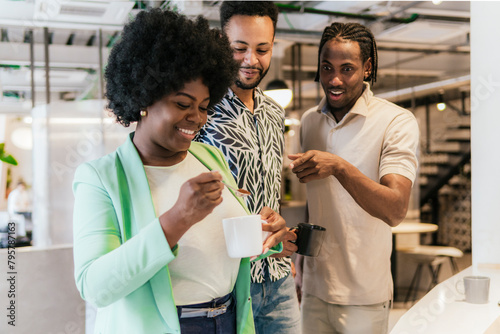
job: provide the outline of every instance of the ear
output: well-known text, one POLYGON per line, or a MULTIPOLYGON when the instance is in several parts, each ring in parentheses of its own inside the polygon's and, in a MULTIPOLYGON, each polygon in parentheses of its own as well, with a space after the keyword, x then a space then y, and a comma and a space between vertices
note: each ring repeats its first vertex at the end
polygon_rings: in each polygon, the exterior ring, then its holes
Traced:
POLYGON ((364 80, 366 80, 371 76, 372 70, 372 63, 371 58, 372 57, 368 58, 364 64, 364 80))

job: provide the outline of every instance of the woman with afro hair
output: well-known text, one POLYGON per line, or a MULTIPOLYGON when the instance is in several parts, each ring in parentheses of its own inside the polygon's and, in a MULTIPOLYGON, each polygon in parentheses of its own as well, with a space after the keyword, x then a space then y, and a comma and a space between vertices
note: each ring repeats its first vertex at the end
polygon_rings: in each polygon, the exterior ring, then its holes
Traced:
MULTIPOLYGON (((234 79, 237 70, 228 41, 217 29, 210 29, 207 21, 200 17, 193 20, 175 12, 156 9, 141 12, 125 27, 120 41, 112 49, 105 72, 108 107, 125 127, 137 121, 137 128, 116 151, 99 159, 80 165, 75 174, 73 189, 75 197, 74 218, 74 254, 76 283, 83 299, 98 307, 94 333, 112 334, 211 333, 254 333, 250 293, 250 258, 236 259, 228 257, 221 222, 223 218, 249 214, 245 204, 222 184, 222 180, 236 186, 222 153, 213 147, 191 141, 207 120, 207 109, 220 100, 234 79)), ((264 243, 262 257, 281 250, 285 224, 284 219, 270 210, 261 217, 269 222, 262 228, 273 233, 264 243)))

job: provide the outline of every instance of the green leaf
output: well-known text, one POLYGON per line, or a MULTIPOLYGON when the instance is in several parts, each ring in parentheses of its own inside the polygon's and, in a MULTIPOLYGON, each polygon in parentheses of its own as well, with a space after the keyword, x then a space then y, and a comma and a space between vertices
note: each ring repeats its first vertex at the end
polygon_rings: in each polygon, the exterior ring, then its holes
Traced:
POLYGON ((0 160, 6 163, 16 166, 18 165, 18 163, 14 157, 11 156, 13 155, 4 156, 6 155, 1 155, 0 158, 0 160))
POLYGON ((0 143, 0 161, 17 166, 18 164, 18 163, 14 157, 5 152, 4 148, 5 144, 4 143, 0 143))

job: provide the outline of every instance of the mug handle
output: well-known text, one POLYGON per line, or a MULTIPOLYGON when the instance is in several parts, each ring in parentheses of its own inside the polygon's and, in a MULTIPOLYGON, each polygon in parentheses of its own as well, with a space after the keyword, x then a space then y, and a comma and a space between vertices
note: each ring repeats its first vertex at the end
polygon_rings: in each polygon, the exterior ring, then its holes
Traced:
POLYGON ((455 285, 456 291, 460 294, 465 296, 465 288, 463 279, 461 279, 457 281, 455 285))
MULTIPOLYGON (((263 245, 267 239, 272 233, 268 231, 262 231, 262 237, 263 245)), ((269 224, 266 221, 261 219, 261 223, 264 224, 269 224)))
MULTIPOLYGON (((297 236, 298 238, 298 226, 295 226, 290 228, 291 232, 293 229, 293 231, 297 236)), ((290 242, 294 244, 296 244, 298 239, 294 240, 288 240, 288 242, 290 242)))

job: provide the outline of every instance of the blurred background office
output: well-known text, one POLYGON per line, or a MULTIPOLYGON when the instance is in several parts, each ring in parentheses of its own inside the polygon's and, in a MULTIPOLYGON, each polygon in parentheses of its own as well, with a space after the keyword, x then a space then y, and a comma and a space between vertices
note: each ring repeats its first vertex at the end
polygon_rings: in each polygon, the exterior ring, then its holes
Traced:
MULTIPOLYGON (((104 112, 102 74, 110 48, 118 40, 124 22, 139 11, 151 7, 174 7, 188 15, 205 15, 217 27, 219 1, 36 1, 2 1, 0 5, 0 88, 0 139, 20 162, 17 168, 2 164, 0 187, 0 211, 6 208, 6 195, 20 179, 24 179, 34 194, 33 208, 35 220, 33 238, 34 244, 47 245, 71 242, 71 192, 69 187, 74 167, 84 161, 104 154, 120 143, 124 134, 104 112)), ((323 93, 314 79, 317 63, 317 44, 323 28, 334 21, 357 21, 370 27, 377 39, 379 51, 379 77, 373 88, 375 94, 412 110, 419 120, 422 133, 420 177, 413 198, 410 216, 441 225, 438 235, 439 242, 470 249, 470 190, 470 3, 466 1, 412 1, 277 1, 280 11, 271 71, 260 87, 281 85, 282 91, 288 90, 292 97, 286 108, 287 152, 298 151, 298 131, 301 113, 319 101, 323 93)), ((305 201, 305 192, 284 167, 284 201, 305 201)))

